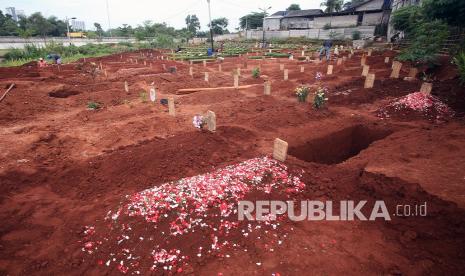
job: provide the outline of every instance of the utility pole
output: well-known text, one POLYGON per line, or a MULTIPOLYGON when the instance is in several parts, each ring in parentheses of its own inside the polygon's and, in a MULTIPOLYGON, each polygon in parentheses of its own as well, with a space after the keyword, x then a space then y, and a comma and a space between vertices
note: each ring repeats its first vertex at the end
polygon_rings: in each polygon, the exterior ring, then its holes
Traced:
POLYGON ((265 19, 267 15, 267 11, 272 8, 271 5, 270 7, 261 9, 262 8, 258 8, 263 12, 263 22, 262 26, 263 34, 262 44, 262 48, 265 48, 265 19))
POLYGON ((108 26, 110 37, 112 37, 112 33, 111 28, 110 20, 109 5, 108 0, 106 0, 107 17, 108 21, 108 26))
MULTIPOLYGON (((67 33, 69 45, 73 44, 71 42, 70 28, 69 21, 70 19, 67 17, 66 16, 67 26, 67 33)), ((77 17, 72 17, 71 19, 75 20, 76 18, 77 17)))
POLYGON ((214 46, 213 35, 213 31, 211 15, 211 11, 210 0, 207 0, 208 4, 209 14, 210 30, 211 47, 213 54, 214 52, 214 46))

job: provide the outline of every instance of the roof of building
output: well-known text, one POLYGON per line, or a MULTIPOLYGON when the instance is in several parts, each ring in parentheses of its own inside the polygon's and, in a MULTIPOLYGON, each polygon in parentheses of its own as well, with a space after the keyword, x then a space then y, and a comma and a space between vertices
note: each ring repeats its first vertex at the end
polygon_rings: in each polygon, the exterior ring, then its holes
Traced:
MULTIPOLYGON (((368 3, 373 1, 375 0, 368 0, 352 5, 348 8, 347 7, 346 11, 354 11, 355 9, 368 3)), ((383 3, 383 9, 390 8, 391 6, 391 0, 384 0, 383 3)))
POLYGON ((323 14, 323 11, 320 9, 309 9, 307 10, 299 10, 283 11, 279 11, 267 17, 271 19, 271 18, 290 17, 300 17, 313 16, 323 14))

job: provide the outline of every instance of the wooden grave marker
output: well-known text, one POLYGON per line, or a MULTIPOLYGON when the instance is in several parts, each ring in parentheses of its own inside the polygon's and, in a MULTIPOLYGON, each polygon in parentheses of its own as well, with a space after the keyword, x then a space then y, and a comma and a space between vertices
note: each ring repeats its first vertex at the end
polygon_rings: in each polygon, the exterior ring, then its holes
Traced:
POLYGON ((207 82, 209 82, 209 74, 210 73, 206 72, 204 74, 204 80, 207 82))
POLYGON ((390 76, 390 78, 399 78, 400 72, 402 65, 403 64, 397 61, 396 61, 394 62, 393 63, 393 67, 392 72, 390 76))
POLYGON ((288 80, 288 69, 284 69, 284 80, 288 80))
POLYGON ((129 86, 127 81, 125 81, 124 84, 124 89, 127 94, 129 91, 129 86))
POLYGON ((300 66, 300 72, 303 73, 305 72, 305 67, 304 66, 300 66))
POLYGON ((280 70, 283 71, 284 69, 284 64, 280 64, 280 70))
POLYGON ((364 65, 363 68, 362 72, 362 76, 367 77, 367 76, 369 73, 370 66, 366 65, 364 65))
POLYGON ((288 152, 288 143, 278 138, 276 138, 274 142, 273 151, 273 158, 279 161, 283 162, 286 160, 288 152))
POLYGON ((264 84, 264 94, 267 95, 271 95, 271 83, 268 81, 267 80, 264 84))
POLYGON ((364 54, 361 58, 361 66, 367 65, 366 64, 366 62, 367 58, 364 54))
POLYGON ((168 103, 169 115, 172 116, 176 116, 175 105, 174 99, 172 98, 168 98, 168 103))
POLYGON ((333 73, 333 65, 328 65, 327 71, 327 75, 332 75, 333 73))
POLYGON ((385 57, 385 61, 384 59, 385 64, 388 64, 390 60, 390 58, 389 57, 385 57))
POLYGON ((420 92, 427 94, 431 94, 432 90, 432 83, 423 82, 421 87, 420 92))
POLYGON ((417 77, 418 73, 418 69, 414 67, 412 67, 411 69, 410 67, 409 76, 410 78, 414 78, 415 79, 417 77))
POLYGON ((364 86, 364 88, 373 88, 375 79, 375 74, 368 74, 365 81, 364 86))
POLYGON ((234 88, 238 88, 239 86, 239 76, 236 74, 234 74, 234 88))
POLYGON ((338 58, 337 60, 337 64, 335 65, 339 66, 342 65, 342 58, 338 58))
POLYGON ((207 111, 206 120, 207 125, 207 129, 211 132, 215 132, 216 130, 216 114, 212 111, 208 110, 210 111, 207 111))

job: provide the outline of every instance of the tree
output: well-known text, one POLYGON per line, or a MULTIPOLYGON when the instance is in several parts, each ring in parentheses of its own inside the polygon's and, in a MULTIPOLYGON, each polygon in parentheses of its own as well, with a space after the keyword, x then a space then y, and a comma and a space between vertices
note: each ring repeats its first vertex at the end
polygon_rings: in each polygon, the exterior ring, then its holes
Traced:
POLYGON ((193 35, 191 36, 195 35, 200 28, 200 22, 197 16, 195 15, 188 15, 185 20, 187 26, 187 30, 193 35))
POLYGON ((433 21, 424 21, 416 25, 412 31, 412 41, 408 48, 402 51, 398 58, 400 60, 410 61, 417 65, 427 65, 431 67, 437 64, 439 53, 443 46, 443 44, 449 35, 448 26, 447 24, 439 20, 435 20, 433 21))
POLYGON ((263 25, 263 19, 266 15, 262 12, 254 12, 249 14, 248 14, 240 18, 240 27, 243 29, 254 29, 261 28, 263 25))
POLYGON ((359 4, 364 2, 366 0, 350 0, 352 1, 348 1, 343 4, 343 9, 348 9, 355 5, 359 4))
POLYGON ((32 31, 35 35, 39 35, 45 38, 49 33, 53 31, 54 27, 40 12, 36 12, 29 16, 27 20, 27 28, 32 30, 32 31))
POLYGON ((102 28, 100 23, 95 22, 94 25, 94 26, 96 29, 96 34, 100 37, 102 37, 104 33, 103 29, 102 28))
POLYGON ((12 18, 10 15, 4 15, 0 9, 0 35, 3 36, 11 36, 18 35, 18 27, 16 23, 12 18))
POLYGON ((325 12, 328 13, 338 12, 342 10, 343 2, 343 0, 324 0, 320 5, 320 6, 325 7, 325 12))
POLYGON ((126 24, 121 25, 123 26, 117 28, 115 33, 116 33, 117 37, 118 36, 128 37, 134 34, 134 30, 133 29, 130 25, 126 24))
POLYGON ((423 11, 422 7, 416 6, 406 6, 408 7, 403 7, 397 10, 392 14, 391 21, 392 26, 397 30, 405 32, 407 35, 413 32, 414 28, 424 20, 423 11))
POLYGON ((298 4, 291 4, 287 9, 287 11, 292 11, 301 10, 300 5, 298 4))
POLYGON ((424 0, 423 5, 424 11, 426 16, 433 19, 440 19, 446 21, 449 25, 456 26, 465 26, 465 1, 461 0, 424 0))
POLYGON ((57 37, 62 36, 66 36, 67 30, 67 23, 66 23, 63 21, 54 16, 50 16, 47 20, 50 24, 51 26, 51 30, 46 34, 48 35, 57 37))
POLYGON ((228 19, 224 17, 220 18, 219 18, 212 20, 212 29, 214 34, 219 34, 219 35, 227 33, 229 33, 229 30, 228 32, 227 27, 229 23, 228 19))

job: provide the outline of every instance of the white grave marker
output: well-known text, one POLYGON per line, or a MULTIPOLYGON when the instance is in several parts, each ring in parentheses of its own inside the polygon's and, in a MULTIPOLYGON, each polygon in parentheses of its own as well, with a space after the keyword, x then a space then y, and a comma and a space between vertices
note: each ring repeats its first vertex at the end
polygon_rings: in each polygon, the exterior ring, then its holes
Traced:
POLYGON ((152 86, 150 89, 149 96, 150 96, 150 100, 153 102, 157 101, 156 100, 156 91, 155 87, 152 86))
POLYGON ((130 92, 129 91, 129 86, 127 81, 125 81, 124 84, 124 88, 126 93, 130 92))

